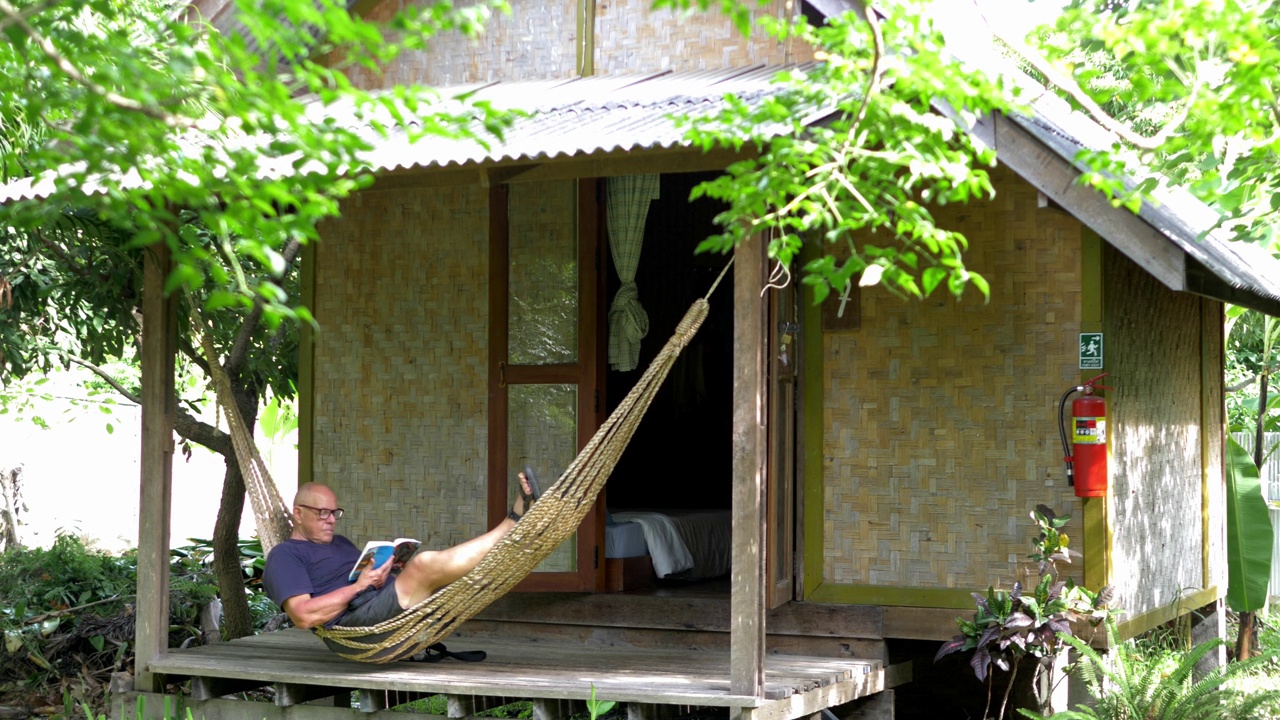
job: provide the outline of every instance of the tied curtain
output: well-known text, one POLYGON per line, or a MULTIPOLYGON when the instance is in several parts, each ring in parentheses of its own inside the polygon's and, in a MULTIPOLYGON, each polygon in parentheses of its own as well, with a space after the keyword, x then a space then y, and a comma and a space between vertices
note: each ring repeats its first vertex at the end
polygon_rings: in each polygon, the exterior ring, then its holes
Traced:
POLYGON ((614 177, 608 180, 606 216, 610 250, 621 284, 611 306, 608 317, 609 327, 608 358, 611 368, 617 371, 634 370, 639 364, 640 342, 648 333, 648 317, 639 300, 635 278, 643 242, 645 224, 650 202, 659 197, 659 176, 655 174, 614 177))

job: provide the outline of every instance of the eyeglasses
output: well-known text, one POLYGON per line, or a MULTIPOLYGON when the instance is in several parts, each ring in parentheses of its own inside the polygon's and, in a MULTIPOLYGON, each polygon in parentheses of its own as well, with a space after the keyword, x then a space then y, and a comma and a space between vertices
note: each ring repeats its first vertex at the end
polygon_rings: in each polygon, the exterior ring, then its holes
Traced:
POLYGON ((316 513, 317 517, 322 520, 328 519, 331 515, 335 520, 341 519, 345 512, 342 508, 331 509, 327 508, 319 508, 301 504, 297 504, 298 507, 302 507, 311 510, 316 513))

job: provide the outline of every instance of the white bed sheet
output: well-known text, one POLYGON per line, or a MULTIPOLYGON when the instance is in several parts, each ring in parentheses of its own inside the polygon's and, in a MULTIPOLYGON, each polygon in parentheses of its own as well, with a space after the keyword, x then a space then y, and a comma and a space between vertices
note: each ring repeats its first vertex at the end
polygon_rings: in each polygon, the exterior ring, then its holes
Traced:
POLYGON ((658 578, 685 571, 693 567, 693 559, 685 543, 678 533, 670 517, 658 512, 632 511, 612 513, 614 520, 618 522, 639 524, 642 528, 647 548, 653 564, 655 573, 658 578))
POLYGON ((606 525, 606 546, 605 557, 618 559, 645 556, 648 552, 642 526, 638 523, 631 522, 616 522, 606 525))
POLYGON ((620 538, 635 535, 637 525, 643 536, 646 552, 651 556, 657 578, 676 577, 693 580, 715 577, 729 572, 732 545, 731 514, 729 510, 665 510, 661 511, 630 511, 613 513, 612 518, 618 524, 606 527, 606 557, 630 557, 634 555, 622 555, 620 538), (611 538, 614 542, 612 553, 610 549, 611 538), (630 525, 633 529, 623 529, 630 525))

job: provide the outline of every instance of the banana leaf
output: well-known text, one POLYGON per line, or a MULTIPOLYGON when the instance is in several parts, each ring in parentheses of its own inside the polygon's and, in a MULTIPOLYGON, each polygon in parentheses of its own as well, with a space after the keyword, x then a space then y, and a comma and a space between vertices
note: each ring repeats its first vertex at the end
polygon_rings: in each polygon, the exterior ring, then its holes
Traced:
POLYGON ((1248 452, 1236 441, 1228 437, 1227 442, 1228 461, 1227 468, 1227 549, 1228 575, 1227 604, 1235 612, 1253 612, 1262 609, 1266 604, 1274 537, 1267 504, 1262 492, 1259 472, 1248 452))

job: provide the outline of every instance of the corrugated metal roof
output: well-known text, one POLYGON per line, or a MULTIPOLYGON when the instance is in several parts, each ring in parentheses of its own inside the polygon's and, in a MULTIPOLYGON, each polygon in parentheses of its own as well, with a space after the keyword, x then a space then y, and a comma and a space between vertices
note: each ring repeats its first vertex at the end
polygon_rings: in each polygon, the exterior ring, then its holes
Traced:
POLYGON ((755 103, 779 87, 771 81, 780 67, 755 67, 687 73, 664 73, 628 76, 597 76, 556 81, 499 82, 476 88, 473 100, 487 102, 500 109, 521 109, 531 112, 529 117, 517 119, 501 141, 493 141, 488 149, 474 142, 461 142, 431 137, 410 144, 407 132, 380 141, 366 161, 376 170, 461 166, 472 164, 577 157, 617 151, 637 151, 688 147, 683 131, 677 128, 671 116, 702 116, 722 110, 726 92, 748 103, 755 103))
MULTIPOLYGON (((1181 187, 1162 187, 1149 202, 1143 202, 1138 216, 1182 251, 1186 257, 1217 277, 1223 284, 1257 299, 1249 305, 1273 314, 1280 314, 1280 261, 1259 245, 1231 240, 1228 232, 1214 228, 1220 217, 1215 210, 1181 187)), ((1086 168, 1075 160, 1082 150, 1105 150, 1116 146, 1120 139, 1089 116, 1073 109, 1068 103, 1029 77, 997 44, 991 29, 979 14, 964 12, 948 14, 948 22, 941 24, 948 50, 962 61, 991 75, 999 75, 1022 89, 1026 111, 1010 114, 1011 121, 1083 174, 1086 168)), ((1223 296, 1231 293, 1214 293, 1214 297, 1243 305, 1248 298, 1223 296)), ((1186 289, 1198 289, 1192 278, 1184 277, 1186 289)), ((1017 48, 1022 44, 1002 37, 1002 44, 1017 48)), ((1127 209, 1113 208, 1108 211, 1128 213, 1127 209)), ((1188 266, 1187 276, 1195 269, 1188 266)), ((1024 47, 1021 52, 1034 52, 1024 47)))
MULTIPOLYGON (((1231 240, 1228 232, 1216 226, 1220 218, 1216 211, 1183 188, 1174 186, 1162 186, 1140 207, 1139 217, 1171 241, 1188 256, 1232 288, 1269 299, 1271 308, 1280 308, 1280 261, 1258 244, 1231 240)), ((1112 147, 1119 139, 1088 116, 1071 108, 1065 101, 1055 95, 1043 91, 1031 104, 1029 113, 1012 114, 1011 119, 1060 157, 1074 164, 1081 150, 1098 150, 1112 147)))
MULTIPOLYGON (((730 92, 744 102, 755 103, 779 89, 772 79, 782 67, 756 66, 684 73, 662 72, 638 75, 585 77, 556 80, 498 82, 440 89, 443 111, 461 110, 463 106, 454 99, 464 94, 500 109, 526 111, 530 115, 517 119, 501 140, 490 138, 488 148, 475 141, 429 136, 410 142, 410 132, 420 129, 412 123, 382 139, 360 124, 354 113, 337 106, 316 107, 316 112, 365 135, 374 149, 364 157, 368 167, 378 172, 586 156, 617 151, 637 151, 689 147, 683 131, 677 128, 671 116, 703 116, 725 108, 724 96, 730 92)), ((0 188, 0 203, 47 197, 54 191, 56 180, 48 177, 38 182, 26 178, 0 188)), ((264 178, 295 171, 292 158, 264 160, 259 169, 264 178)), ((140 183, 135 172, 114 181, 126 187, 140 183)), ((100 188, 90 187, 87 192, 100 192, 100 188)))

